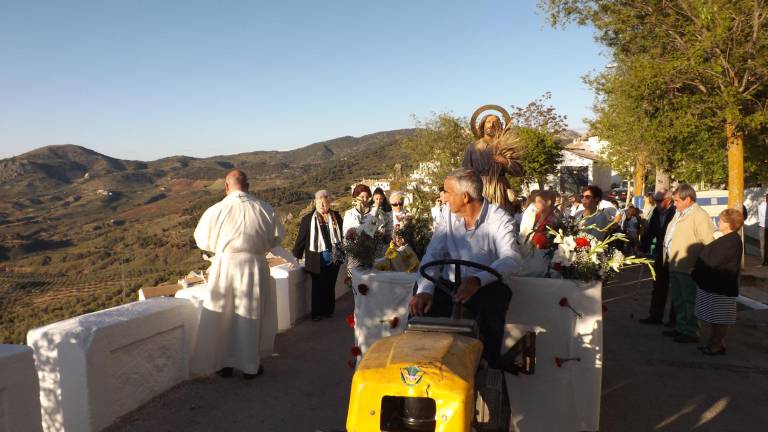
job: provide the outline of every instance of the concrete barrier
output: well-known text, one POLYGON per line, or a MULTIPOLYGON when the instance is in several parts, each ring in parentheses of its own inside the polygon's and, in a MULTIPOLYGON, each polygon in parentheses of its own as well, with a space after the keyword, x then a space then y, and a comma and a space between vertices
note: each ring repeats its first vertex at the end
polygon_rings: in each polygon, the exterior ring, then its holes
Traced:
POLYGON ((39 386, 35 366, 32 349, 23 345, 0 345, 0 432, 25 431, 42 431, 39 394, 39 386))
POLYGON ((129 304, 73 318, 28 331, 27 344, 33 349, 39 379, 42 426, 45 431, 69 431, 86 432, 100 430, 108 426, 118 417, 127 413, 189 377, 189 351, 196 320, 194 307, 187 299, 157 298, 129 304))

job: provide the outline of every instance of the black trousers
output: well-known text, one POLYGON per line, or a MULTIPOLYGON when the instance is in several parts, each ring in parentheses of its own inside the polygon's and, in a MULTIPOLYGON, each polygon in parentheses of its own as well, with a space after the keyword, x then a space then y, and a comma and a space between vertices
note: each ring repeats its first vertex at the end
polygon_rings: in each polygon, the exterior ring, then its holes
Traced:
MULTIPOLYGON (((656 274, 656 278, 653 284, 652 296, 649 311, 649 318, 656 320, 663 320, 669 289, 669 267, 663 263, 663 257, 661 260, 657 259, 654 263, 654 269, 656 274)), ((670 306, 670 312, 669 321, 674 322, 676 319, 674 306, 670 306)))
MULTIPOLYGON (((506 314, 511 297, 511 291, 505 284, 495 282, 479 289, 463 306, 462 317, 473 319, 477 322, 480 334, 480 339, 483 343, 483 350, 482 357, 488 362, 491 367, 498 367, 500 362, 500 353, 504 334, 506 314)), ((450 317, 454 304, 452 298, 446 293, 436 287, 433 299, 433 307, 428 315, 438 317, 450 317)))
POLYGON ((340 265, 332 265, 327 267, 322 267, 319 274, 312 273, 311 316, 323 316, 333 314, 335 309, 335 287, 340 265))

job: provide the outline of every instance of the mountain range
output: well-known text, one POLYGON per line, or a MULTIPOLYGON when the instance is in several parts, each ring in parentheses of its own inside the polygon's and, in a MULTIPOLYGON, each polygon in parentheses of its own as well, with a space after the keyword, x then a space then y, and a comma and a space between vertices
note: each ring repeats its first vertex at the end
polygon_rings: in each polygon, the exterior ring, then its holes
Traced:
POLYGON ((192 232, 203 210, 223 197, 223 178, 231 168, 240 168, 248 174, 252 192, 277 208, 289 231, 285 244, 290 245, 294 236, 296 216, 310 204, 314 191, 323 188, 340 197, 348 195, 350 184, 363 178, 386 176, 391 172, 401 148, 401 140, 415 131, 408 129, 375 133, 359 137, 346 136, 288 151, 260 151, 203 158, 175 156, 147 162, 117 159, 77 145, 51 145, 0 161, 0 342, 20 342, 29 327, 133 300, 139 287, 175 280, 189 271, 206 266, 192 239, 192 232))

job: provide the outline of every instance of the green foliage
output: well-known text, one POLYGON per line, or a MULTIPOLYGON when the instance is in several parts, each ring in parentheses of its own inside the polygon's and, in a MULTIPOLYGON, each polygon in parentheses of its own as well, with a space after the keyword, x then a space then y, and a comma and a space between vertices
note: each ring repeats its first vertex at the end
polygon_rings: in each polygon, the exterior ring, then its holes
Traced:
POLYGON ((564 25, 570 22, 595 26, 598 40, 611 50, 615 67, 587 79, 598 95, 594 130, 612 143, 608 151, 609 157, 626 163, 631 158, 645 157, 658 166, 671 170, 678 179, 690 181, 724 182, 726 177, 725 152, 727 144, 726 125, 735 127, 734 141, 744 138, 747 178, 756 181, 768 178, 768 143, 765 138, 768 116, 768 4, 749 0, 669 1, 655 0, 639 2, 627 2, 611 0, 540 0, 539 5, 549 14, 552 25, 564 25))
POLYGON ((414 200, 410 205, 411 212, 429 215, 429 210, 434 204, 439 189, 443 184, 445 177, 453 170, 461 166, 464 154, 468 144, 474 140, 469 130, 467 119, 456 117, 448 113, 439 113, 426 120, 415 120, 417 129, 414 134, 402 140, 402 146, 408 157, 405 159, 426 163, 420 167, 414 164, 411 168, 415 169, 420 168, 427 177, 418 184, 413 185, 409 190, 414 195, 414 200))
POLYGON ((525 180, 529 181, 532 180, 538 183, 540 189, 544 189, 546 177, 557 172, 558 165, 562 162, 562 145, 554 138, 553 134, 545 130, 528 127, 521 127, 516 129, 515 133, 522 143, 522 155, 520 162, 523 168, 525 180))

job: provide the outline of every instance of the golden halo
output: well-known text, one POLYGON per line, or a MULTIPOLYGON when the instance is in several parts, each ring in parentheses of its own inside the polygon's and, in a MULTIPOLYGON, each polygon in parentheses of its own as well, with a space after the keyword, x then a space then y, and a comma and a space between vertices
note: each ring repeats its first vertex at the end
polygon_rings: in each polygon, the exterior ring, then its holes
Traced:
POLYGON ((496 105, 488 104, 490 105, 484 105, 476 109, 472 115, 470 121, 470 125, 472 134, 478 139, 483 138, 479 134, 478 125, 476 124, 478 116, 482 113, 486 111, 495 111, 501 114, 504 120, 504 126, 508 125, 511 120, 511 117, 507 111, 503 107, 496 105))

